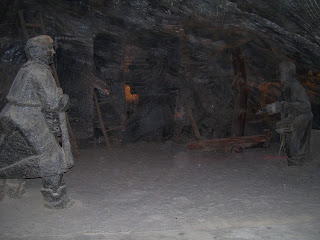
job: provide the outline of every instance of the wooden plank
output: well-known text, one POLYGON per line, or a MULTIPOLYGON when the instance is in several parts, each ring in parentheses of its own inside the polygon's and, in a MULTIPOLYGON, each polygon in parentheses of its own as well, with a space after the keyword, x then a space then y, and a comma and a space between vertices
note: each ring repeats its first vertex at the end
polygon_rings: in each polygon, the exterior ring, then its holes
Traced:
POLYGON ((25 26, 28 27, 34 27, 41 28, 41 24, 35 23, 25 23, 25 26))
POLYGON ((194 131, 195 135, 197 140, 200 140, 201 138, 201 136, 195 121, 193 116, 191 110, 187 101, 185 101, 185 108, 188 115, 194 131))
MULTIPOLYGON (((114 131, 120 129, 124 128, 122 127, 124 126, 119 126, 106 130, 105 131, 105 132, 109 132, 114 131)), ((101 129, 101 126, 100 128, 98 127, 96 128, 101 129)), ((100 121, 99 124, 100 126, 100 121)), ((94 123, 95 123, 95 122, 94 121, 94 123)))
POLYGON ((186 146, 190 150, 194 150, 215 151, 232 151, 234 147, 239 148, 249 148, 255 146, 259 144, 264 143, 264 147, 269 147, 270 141, 270 132, 268 129, 266 132, 265 130, 265 135, 247 136, 234 137, 218 139, 207 140, 203 140, 196 142, 190 143, 186 146))
POLYGON ((108 150, 111 150, 111 145, 108 137, 106 131, 102 117, 100 107, 99 105, 97 96, 95 92, 93 90, 93 94, 95 105, 97 112, 99 120, 100 126, 106 142, 106 146, 108 150))
POLYGON ((114 131, 115 130, 122 129, 123 127, 124 126, 119 126, 117 127, 116 127, 106 130, 106 132, 114 131))

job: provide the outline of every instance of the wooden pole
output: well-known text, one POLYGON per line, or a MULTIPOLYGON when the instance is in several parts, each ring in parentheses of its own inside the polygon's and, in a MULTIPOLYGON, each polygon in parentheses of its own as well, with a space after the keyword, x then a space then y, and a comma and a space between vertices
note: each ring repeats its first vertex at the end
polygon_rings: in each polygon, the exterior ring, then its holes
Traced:
POLYGON ((29 40, 29 36, 28 32, 26 28, 26 25, 23 14, 23 10, 19 10, 18 12, 20 20, 21 28, 22 26, 23 32, 24 34, 26 39, 29 40))
POLYGON ((93 94, 95 105, 97 112, 101 129, 105 139, 107 149, 110 150, 111 150, 111 145, 108 137, 106 131, 102 117, 100 108, 97 97, 96 93, 93 90, 93 94))
POLYGON ((249 88, 248 87, 248 83, 247 70, 245 61, 245 57, 240 47, 232 48, 231 52, 232 62, 233 60, 234 74, 236 79, 235 82, 236 84, 235 89, 237 89, 235 102, 234 107, 232 127, 232 136, 244 136, 245 125, 246 121, 247 105, 249 88))
POLYGON ((197 126, 193 116, 191 110, 187 101, 185 101, 185 105, 186 111, 188 115, 194 131, 195 135, 197 140, 200 140, 201 138, 200 133, 197 126))
POLYGON ((56 82, 57 87, 60 88, 61 88, 58 76, 56 70, 55 66, 53 65, 55 64, 51 64, 50 67, 52 69, 52 73, 54 78, 56 82))
POLYGON ((43 19, 42 14, 42 9, 40 12, 40 27, 42 31, 43 34, 46 35, 46 32, 43 19))
MULTIPOLYGON (((72 130, 68 115, 65 111, 65 120, 66 118, 68 132, 70 136, 70 141, 73 155, 76 157, 79 157, 80 155, 79 148, 76 140, 74 136, 73 130, 72 130)), ((51 64, 50 66, 52 70, 54 79, 55 79, 57 87, 61 89, 62 91, 61 85, 60 87, 60 82, 54 64, 51 64)))

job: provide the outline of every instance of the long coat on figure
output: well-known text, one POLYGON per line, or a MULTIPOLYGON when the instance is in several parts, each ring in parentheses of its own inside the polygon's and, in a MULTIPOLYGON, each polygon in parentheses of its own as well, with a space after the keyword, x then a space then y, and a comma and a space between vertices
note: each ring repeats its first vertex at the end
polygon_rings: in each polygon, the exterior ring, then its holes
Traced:
POLYGON ((50 176, 65 172, 69 167, 64 153, 51 131, 45 116, 45 112, 59 112, 64 107, 61 100, 64 95, 59 92, 49 66, 41 62, 30 60, 24 64, 18 73, 7 96, 8 103, 2 111, 0 115, 1 129, 6 135, 6 143, 0 154, 0 178, 30 178, 50 176), (16 131, 8 132, 9 129, 16 129, 16 131))
POLYGON ((62 178, 64 173, 73 165, 73 158, 70 149, 66 146, 70 146, 66 125, 64 111, 68 108, 69 97, 57 88, 56 84, 49 66, 52 62, 54 52, 52 39, 49 36, 43 35, 28 40, 25 48, 28 62, 23 65, 14 80, 10 90, 7 96, 8 103, 0 113, 0 179, 3 182, 10 181, 5 179, 42 178, 43 187, 41 191, 44 197, 46 207, 53 208, 62 208, 66 207, 69 201, 67 196, 66 187, 62 178), (55 134, 59 132, 59 123, 62 130, 62 138, 65 140, 61 147, 56 138, 55 134))

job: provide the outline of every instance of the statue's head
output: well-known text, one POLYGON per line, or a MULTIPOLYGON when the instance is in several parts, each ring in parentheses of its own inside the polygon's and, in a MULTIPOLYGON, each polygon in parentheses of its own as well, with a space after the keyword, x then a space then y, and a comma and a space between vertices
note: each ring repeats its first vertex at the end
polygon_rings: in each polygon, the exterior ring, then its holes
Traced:
POLYGON ((293 62, 289 62, 285 61, 279 64, 280 75, 280 79, 282 84, 295 80, 296 72, 296 67, 294 63, 293 62))
POLYGON ((51 37, 46 35, 42 35, 40 36, 34 37, 29 39, 26 44, 25 49, 25 50, 28 60, 37 60, 46 64, 51 64, 53 61, 53 56, 55 52, 53 48, 53 41, 51 37))

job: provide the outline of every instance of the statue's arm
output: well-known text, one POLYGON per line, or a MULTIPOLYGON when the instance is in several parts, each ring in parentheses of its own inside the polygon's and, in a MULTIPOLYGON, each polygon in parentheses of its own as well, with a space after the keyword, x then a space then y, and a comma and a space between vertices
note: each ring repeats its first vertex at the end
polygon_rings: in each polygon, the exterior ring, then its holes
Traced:
POLYGON ((45 110, 49 112, 54 112, 65 111, 68 107, 69 101, 69 97, 61 92, 57 87, 54 79, 50 71, 40 71, 35 77, 34 82, 35 88, 41 102, 45 110))
POLYGON ((290 113, 307 113, 311 111, 311 105, 308 97, 304 88, 300 85, 297 85, 293 87, 292 86, 291 93, 295 100, 291 102, 284 101, 282 104, 283 112, 287 114, 290 113))
POLYGON ((266 106, 266 109, 269 114, 279 113, 288 114, 300 114, 307 113, 311 111, 311 105, 309 99, 305 90, 302 85, 298 84, 295 84, 291 86, 291 95, 292 101, 281 101, 285 98, 280 98, 280 101, 275 102, 266 106))

